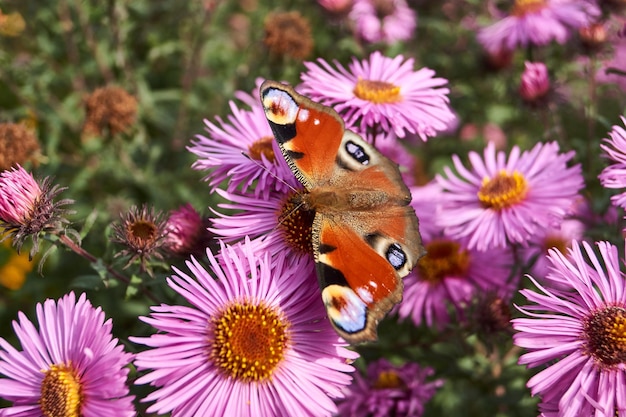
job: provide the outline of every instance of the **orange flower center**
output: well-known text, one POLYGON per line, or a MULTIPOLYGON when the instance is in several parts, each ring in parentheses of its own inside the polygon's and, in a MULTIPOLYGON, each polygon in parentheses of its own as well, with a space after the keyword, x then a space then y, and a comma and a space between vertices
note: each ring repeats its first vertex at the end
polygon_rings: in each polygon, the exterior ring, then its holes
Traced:
POLYGON ((75 369, 69 365, 62 364, 60 365, 52 365, 49 370, 45 371, 45 375, 41 384, 41 391, 40 404, 42 415, 46 417, 79 417, 81 413, 82 389, 80 380, 75 369))
POLYGON ((444 239, 439 239, 433 241, 426 245, 426 255, 419 259, 417 267, 421 279, 435 285, 439 284, 444 279, 449 276, 460 277, 464 276, 469 266, 470 258, 468 251, 464 249, 456 242, 444 239))
POLYGON ((586 319, 583 326, 583 333, 586 340, 585 347, 586 353, 594 358, 599 366, 611 368, 619 366, 626 363, 626 308, 618 306, 607 306, 590 314, 586 319))
POLYGON ((248 149, 250 157, 255 160, 261 160, 262 155, 270 162, 274 163, 276 159, 273 147, 274 138, 270 136, 266 136, 259 139, 250 145, 248 149))
POLYGON ((283 236, 288 245, 296 252, 302 254, 311 254, 313 250, 311 239, 313 221, 315 216, 315 212, 310 210, 306 210, 302 204, 300 195, 296 194, 292 194, 285 201, 281 209, 279 217, 279 226, 283 233, 283 236))
POLYGON ((401 388, 405 386, 404 382, 394 370, 388 370, 380 372, 378 378, 373 385, 374 388, 379 389, 401 388))
POLYGON ((400 87, 390 83, 381 81, 367 80, 359 78, 359 79, 353 90, 353 92, 358 98, 378 104, 393 103, 400 101, 402 98, 400 92, 400 87))
POLYGON ((546 0, 516 0, 514 5, 511 11, 511 15, 520 17, 526 14, 531 13, 535 13, 539 11, 547 6, 546 0))
POLYGON ((261 381, 270 380, 274 371, 283 359, 285 351, 288 345, 288 329, 290 324, 280 312, 261 303, 255 304, 248 302, 239 302, 233 304, 213 319, 211 324, 213 336, 211 358, 225 374, 242 382, 261 381))
POLYGON ((509 207, 523 201, 526 196, 528 189, 526 179, 518 171, 514 171, 512 175, 508 174, 505 170, 501 170, 499 174, 492 178, 484 177, 481 188, 478 193, 479 200, 485 208, 491 208, 497 210, 509 207))

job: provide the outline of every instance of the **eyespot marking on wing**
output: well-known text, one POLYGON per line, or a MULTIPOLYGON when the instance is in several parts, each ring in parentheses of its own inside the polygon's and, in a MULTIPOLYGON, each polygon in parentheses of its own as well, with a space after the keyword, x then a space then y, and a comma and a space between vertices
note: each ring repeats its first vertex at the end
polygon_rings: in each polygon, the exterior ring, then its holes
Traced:
POLYGON ((285 91, 270 87, 265 90, 263 94, 263 104, 267 119, 272 122, 279 125, 293 124, 297 119, 299 107, 294 98, 285 91))
POLYGON ((407 256, 405 252, 399 244, 393 242, 388 248, 385 256, 387 260, 392 266, 396 270, 401 269, 407 262, 407 256))
POLYGON ((322 298, 326 308, 328 316, 332 324, 343 332, 350 334, 361 332, 366 328, 367 322, 367 306, 363 301, 353 290, 348 287, 336 285, 330 285, 322 290, 322 298))
POLYGON ((348 140, 345 144, 345 148, 348 154, 359 163, 363 165, 368 165, 370 162, 370 157, 365 151, 363 147, 357 144, 352 141, 348 140))

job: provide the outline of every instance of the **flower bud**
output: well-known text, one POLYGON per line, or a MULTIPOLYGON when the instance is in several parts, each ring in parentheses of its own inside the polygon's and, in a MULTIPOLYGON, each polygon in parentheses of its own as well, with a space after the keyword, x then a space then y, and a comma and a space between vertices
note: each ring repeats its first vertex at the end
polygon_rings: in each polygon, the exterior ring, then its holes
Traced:
POLYGON ((542 63, 535 63, 526 61, 525 65, 525 69, 521 77, 521 82, 519 90, 519 93, 523 100, 530 102, 535 102, 546 96, 550 89, 550 81, 548 75, 547 67, 542 63))

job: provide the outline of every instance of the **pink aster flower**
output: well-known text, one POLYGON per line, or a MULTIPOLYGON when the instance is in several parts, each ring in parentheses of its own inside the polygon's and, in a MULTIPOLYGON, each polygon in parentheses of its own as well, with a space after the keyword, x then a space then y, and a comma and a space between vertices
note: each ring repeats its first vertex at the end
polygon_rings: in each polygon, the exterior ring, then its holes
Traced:
POLYGON ((385 359, 380 359, 369 364, 366 377, 356 373, 354 382, 350 387, 344 400, 340 401, 338 407, 340 416, 351 417, 363 416, 376 417, 398 416, 411 417, 419 417, 423 414, 425 405, 443 384, 442 380, 427 381, 435 373, 431 367, 422 367, 416 363, 406 363, 400 366, 393 365, 385 359))
POLYGON ((478 34, 478 40, 487 51, 493 54, 503 50, 511 51, 517 48, 524 48, 530 45, 541 46, 555 41, 561 44, 565 43, 572 33, 581 28, 591 25, 600 14, 600 9, 590 1, 582 0, 516 0, 510 14, 499 21, 488 27, 481 29, 478 34))
POLYGON ((538 291, 526 289, 520 291, 532 305, 517 308, 528 317, 511 320, 516 331, 513 343, 529 351, 520 357, 519 363, 532 368, 541 366, 545 368, 530 379, 527 384, 533 395, 539 395, 542 402, 540 406, 544 416, 564 417, 569 416, 612 416, 624 413, 626 409, 626 398, 623 393, 626 382, 626 358, 624 354, 624 324, 626 320, 626 297, 624 281, 625 275, 621 272, 617 248, 607 242, 597 242, 600 258, 596 254, 591 245, 574 243, 567 256, 556 250, 551 251, 549 256, 553 270, 541 283, 531 277, 538 291), (564 286, 571 290, 561 290, 564 286))
POLYGON ((568 218, 563 220, 559 228, 550 227, 543 231, 540 237, 535 239, 533 244, 522 250, 521 256, 527 263, 531 263, 530 273, 540 280, 550 272, 550 263, 547 256, 549 250, 555 248, 564 254, 573 242, 580 241, 583 237, 586 228, 584 223, 574 218, 568 218))
POLYGON ((212 227, 208 229, 218 239, 228 242, 235 242, 248 237, 252 239, 251 243, 255 250, 269 250, 273 253, 280 252, 286 252, 293 256, 299 257, 303 255, 312 260, 311 229, 314 217, 314 212, 304 210, 293 198, 297 195, 295 191, 287 193, 273 193, 266 199, 249 194, 237 193, 230 193, 217 189, 218 194, 230 202, 220 203, 219 208, 236 212, 232 214, 225 214, 217 212, 215 217, 211 219, 212 227))
POLYGON ((475 295, 482 293, 489 293, 508 300, 516 287, 516 282, 508 280, 513 262, 511 251, 495 249, 489 252, 481 252, 474 249, 468 249, 466 243, 446 237, 437 223, 437 219, 441 214, 441 206, 444 194, 440 185, 436 181, 422 187, 411 187, 412 199, 411 205, 415 210, 420 222, 420 231, 426 250, 426 255, 420 259, 416 267, 404 280, 404 291, 403 302, 395 309, 401 318, 411 318, 416 327, 423 324, 443 328, 450 320, 450 305, 458 318, 464 320, 464 313, 475 295))
MULTIPOLYGON (((609 133, 609 138, 604 140, 605 144, 600 145, 605 154, 614 164, 605 168, 599 176, 602 185, 607 188, 618 189, 626 188, 626 131, 622 126, 614 125, 609 133)), ((612 197, 611 200, 614 205, 624 208, 626 208, 626 191, 612 197)), ((626 124, 626 118, 621 116, 622 124, 626 124)))
POLYGON ((40 182, 36 181, 32 175, 19 166, 12 169, 0 172, 0 231, 5 231, 4 238, 11 238, 15 247, 19 251, 26 239, 30 237, 34 243, 30 253, 31 259, 38 250, 40 234, 46 232, 56 233, 60 232, 68 233, 67 225, 69 222, 64 216, 73 212, 61 207, 74 202, 68 199, 53 201, 65 188, 52 184, 49 176, 40 182))
POLYGON ((334 107, 345 119, 348 126, 358 126, 362 132, 372 128, 376 131, 391 132, 402 138, 408 133, 417 134, 423 140, 436 135, 438 131, 446 130, 455 117, 448 105, 448 97, 449 89, 443 86, 447 84, 447 80, 434 77, 434 71, 425 67, 415 72, 413 59, 404 60, 402 54, 392 58, 385 57, 380 52, 374 51, 367 60, 359 61, 355 58, 347 70, 336 61, 337 70, 321 58, 317 63, 305 62, 308 71, 301 75, 302 80, 301 93, 321 102, 334 107))
POLYGON ((430 327, 443 328, 450 320, 450 306, 452 306, 458 320, 463 320, 465 311, 474 297, 482 293, 496 294, 501 298, 510 299, 517 283, 509 280, 513 259, 510 251, 495 249, 485 253, 469 248, 463 243, 443 236, 423 236, 426 255, 420 259, 416 267, 404 280, 404 288, 403 302, 396 308, 400 318, 411 318, 416 327, 425 324, 430 327))
POLYGON ((13 347, 4 339, 0 339, 0 397, 14 404, 0 411, 0 415, 28 417, 53 416, 108 417, 126 416, 131 417, 136 415, 126 382, 132 355, 124 352, 123 348, 112 335, 112 321, 105 321, 105 314, 100 308, 94 309, 83 293, 77 301, 73 291, 56 302, 50 299, 35 307, 40 329, 34 326, 23 313, 19 312, 19 320, 12 324, 23 350, 19 351, 13 347))
POLYGON ((342 388, 350 383, 353 367, 347 364, 359 355, 346 349, 327 319, 312 270, 281 256, 271 261, 268 253, 261 254, 252 252, 250 243, 237 247, 222 246, 220 262, 208 251, 211 274, 195 260, 187 263, 191 276, 175 269, 177 274, 168 279, 169 286, 189 302, 191 306, 163 305, 152 307, 152 315, 141 319, 159 331, 150 337, 133 337, 132 341, 152 348, 138 354, 135 364, 140 370, 149 371, 137 380, 138 384, 151 384, 157 389, 143 400, 156 402, 148 408, 148 412, 162 414, 171 412, 173 417, 214 416, 328 416, 337 411, 332 399, 343 397, 342 388))
POLYGON ((468 249, 488 250, 505 247, 510 244, 526 245, 549 226, 558 227, 578 196, 578 192, 584 185, 580 164, 567 166, 574 155, 573 151, 561 154, 557 143, 538 143, 529 151, 522 152, 515 145, 508 156, 502 151, 497 151, 492 143, 487 144, 483 159, 476 152, 470 152, 471 169, 465 168, 457 154, 452 157, 457 174, 448 167, 444 168, 446 178, 440 175, 435 178, 445 191, 439 223, 444 229, 446 235, 456 239, 468 238, 468 249))
POLYGON ((351 11, 348 18, 355 22, 357 35, 364 40, 371 43, 382 42, 387 44, 391 44, 398 41, 405 41, 411 39, 415 31, 417 20, 416 14, 407 4, 405 0, 388 0, 384 1, 368 0, 355 0, 351 11))
MULTIPOLYGON (((242 110, 233 102, 229 103, 233 115, 228 116, 227 123, 217 116, 217 124, 204 120, 208 136, 198 135, 188 150, 200 158, 193 164, 193 168, 198 170, 209 171, 206 179, 213 191, 227 180, 227 190, 232 191, 240 188, 244 191, 253 188, 256 194, 266 196, 273 191, 283 191, 286 187, 283 182, 276 180, 276 177, 283 179, 294 177, 282 156, 266 118, 265 113, 258 98, 257 103, 248 110, 242 110)), ((247 98, 247 92, 239 95, 247 98)))

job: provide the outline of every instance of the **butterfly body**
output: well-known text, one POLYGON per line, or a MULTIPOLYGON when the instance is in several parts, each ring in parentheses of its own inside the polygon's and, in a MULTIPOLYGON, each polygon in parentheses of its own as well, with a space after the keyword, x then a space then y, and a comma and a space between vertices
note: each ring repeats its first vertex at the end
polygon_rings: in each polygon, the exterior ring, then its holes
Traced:
POLYGON ((402 300, 402 278, 410 272, 424 252, 419 234, 417 217, 410 206, 411 194, 402 180, 398 167, 355 133, 345 129, 343 121, 333 109, 314 102, 296 92, 291 87, 272 81, 265 81, 261 87, 261 97, 267 118, 285 159, 306 191, 296 198, 302 209, 315 212, 311 238, 318 277, 329 319, 339 334, 350 343, 376 340, 376 325, 394 305, 402 300))

